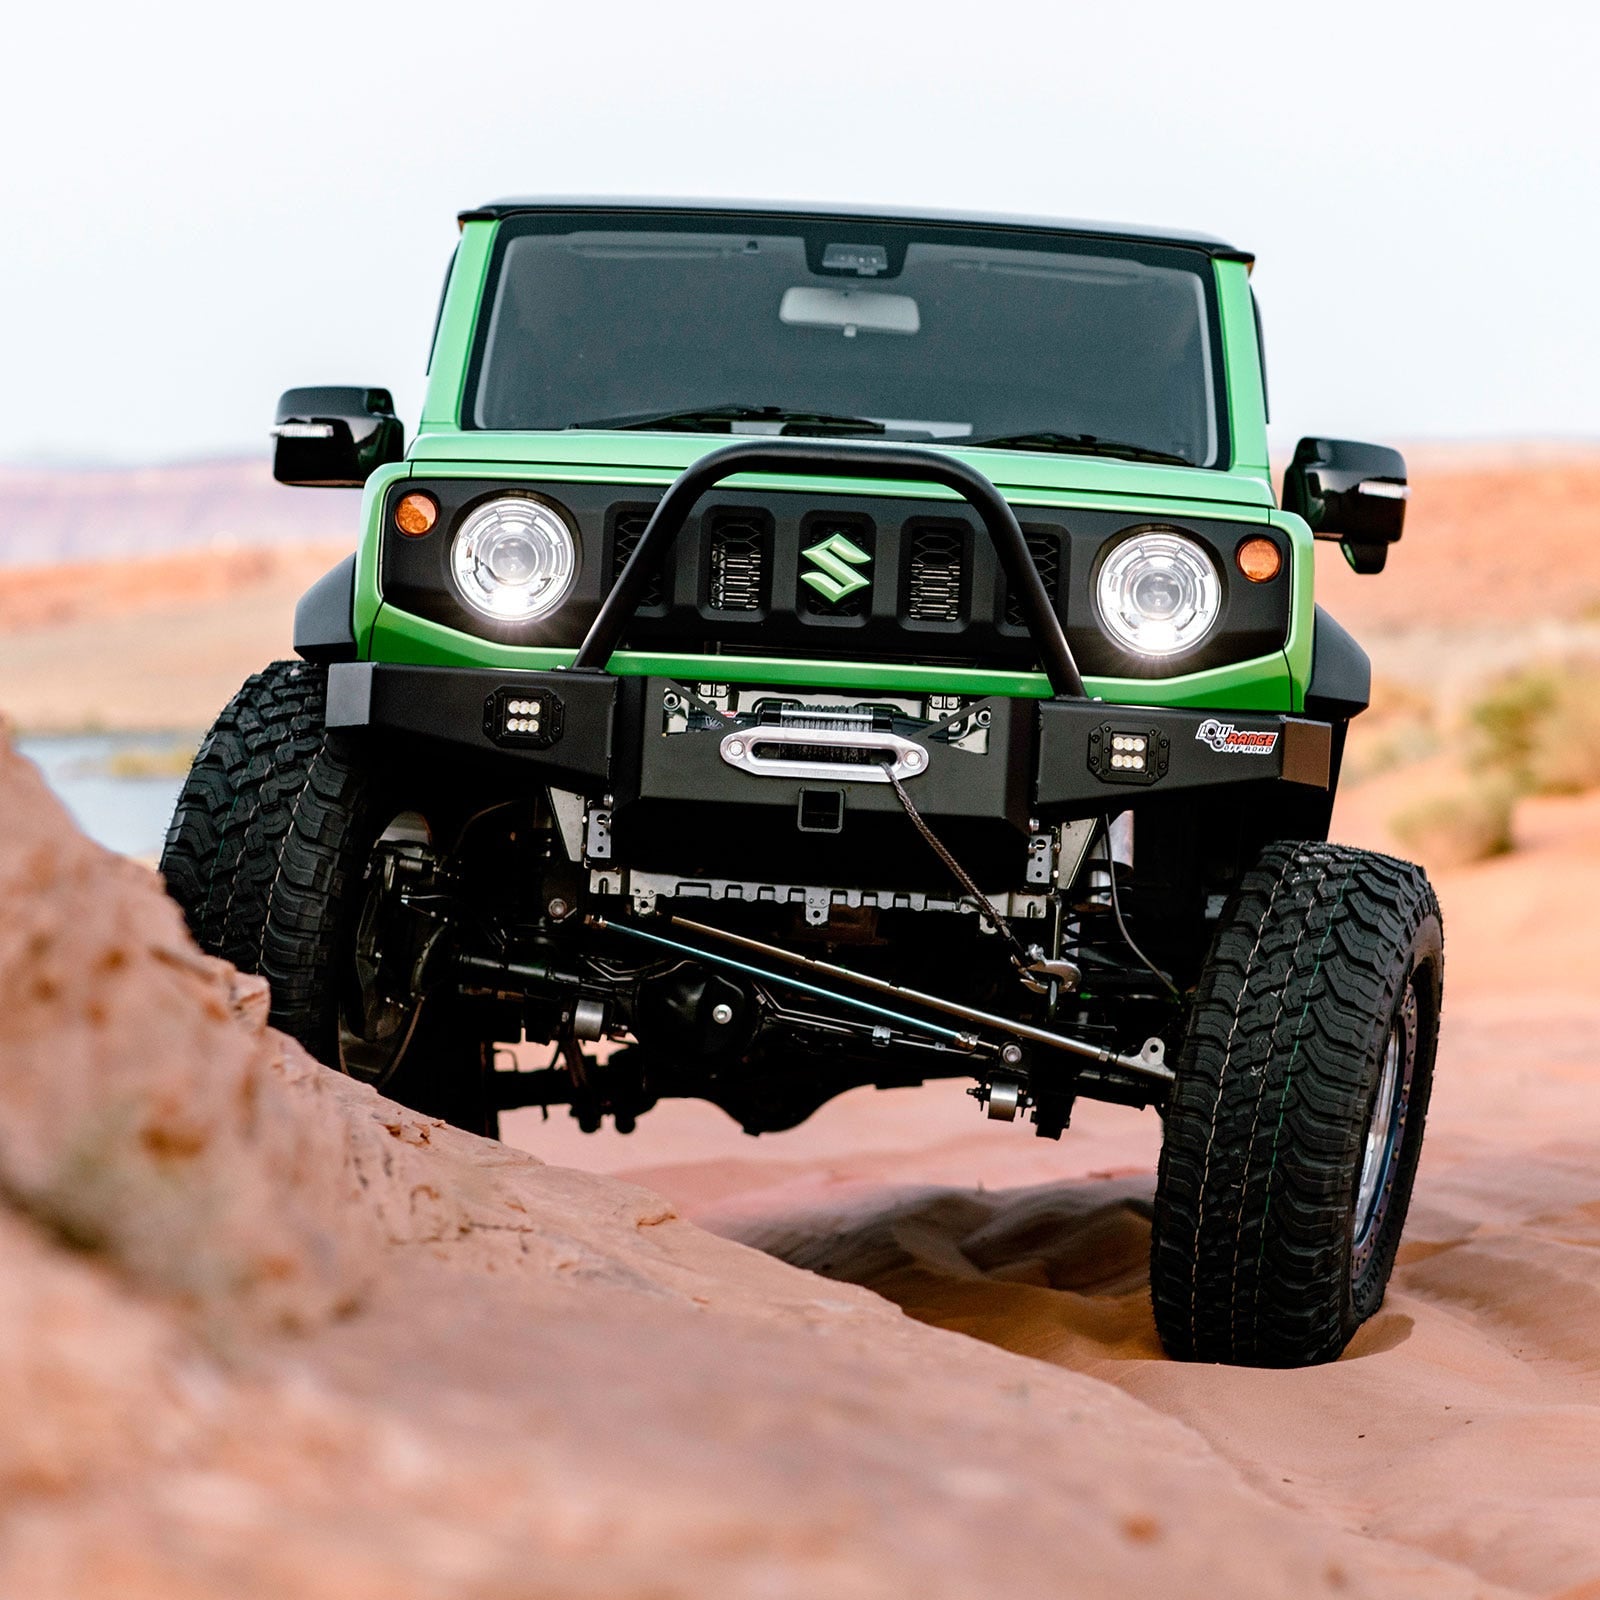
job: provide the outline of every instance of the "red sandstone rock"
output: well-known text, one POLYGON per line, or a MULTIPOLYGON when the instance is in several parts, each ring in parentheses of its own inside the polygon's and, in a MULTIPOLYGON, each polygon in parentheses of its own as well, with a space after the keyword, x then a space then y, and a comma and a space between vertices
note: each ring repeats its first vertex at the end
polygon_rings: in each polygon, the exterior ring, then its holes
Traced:
POLYGON ((1472 1573, 1396 1540, 1371 1541, 1271 1499, 1196 1432, 1100 1380, 918 1324, 866 1289, 832 1283, 689 1225, 647 1189, 554 1166, 408 1113, 319 1066, 263 1026, 260 988, 194 952, 153 876, 82 841, 24 762, 0 750, 0 1595, 401 1600, 410 1596, 889 1597, 1467 1595, 1491 1593, 1472 1573))

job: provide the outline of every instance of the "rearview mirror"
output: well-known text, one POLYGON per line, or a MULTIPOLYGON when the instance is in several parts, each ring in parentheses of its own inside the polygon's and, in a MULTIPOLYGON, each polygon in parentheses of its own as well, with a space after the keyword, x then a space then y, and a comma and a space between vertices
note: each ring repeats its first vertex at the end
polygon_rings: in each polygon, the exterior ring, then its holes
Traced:
POLYGON ((850 338, 859 331, 908 335, 915 335, 921 329, 918 302, 911 296, 866 289, 796 286, 784 291, 779 310, 780 321, 787 325, 838 329, 850 338))
POLYGON ((1403 455, 1388 447, 1351 441, 1302 438, 1284 477, 1282 507, 1301 516, 1318 539, 1338 540, 1351 567, 1358 573, 1382 572, 1390 545, 1400 540, 1409 492, 1403 455))
POLYGON ((290 389, 281 396, 272 433, 275 440, 274 478, 287 485, 360 487, 377 468, 404 458, 403 426, 393 412, 393 399, 386 389, 336 386, 290 389))

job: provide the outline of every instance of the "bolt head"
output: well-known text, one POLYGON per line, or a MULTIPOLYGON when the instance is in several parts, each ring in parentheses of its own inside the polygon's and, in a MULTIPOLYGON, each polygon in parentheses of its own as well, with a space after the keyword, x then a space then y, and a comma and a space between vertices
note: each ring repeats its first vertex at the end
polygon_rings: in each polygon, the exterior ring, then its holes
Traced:
POLYGON ((711 1013, 712 1021, 719 1026, 727 1026, 733 1019, 733 1008, 726 1003, 718 1003, 713 1008, 711 1013))
POLYGON ((547 903, 547 911, 551 918, 560 921, 570 914, 571 907, 565 900, 559 897, 554 897, 547 903))
POLYGON ((1023 1053, 1018 1045, 1013 1043, 1003 1046, 1000 1053, 1001 1059, 1007 1065, 1015 1066, 1021 1062, 1023 1053))

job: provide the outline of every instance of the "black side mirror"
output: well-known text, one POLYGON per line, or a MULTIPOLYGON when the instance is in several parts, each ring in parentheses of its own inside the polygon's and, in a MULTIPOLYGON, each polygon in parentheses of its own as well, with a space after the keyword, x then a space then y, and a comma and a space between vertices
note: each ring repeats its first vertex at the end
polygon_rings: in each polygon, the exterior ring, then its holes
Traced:
POLYGON ((1384 569, 1389 546, 1401 538, 1408 492, 1404 457, 1392 448, 1350 441, 1302 438, 1284 477, 1282 507, 1303 517, 1317 538, 1339 540, 1349 563, 1357 573, 1377 573, 1384 569))
POLYGON ((386 389, 337 386, 299 388, 286 391, 279 400, 275 428, 274 478, 286 485, 360 487, 378 467, 404 459, 404 428, 393 412, 393 399, 386 389))

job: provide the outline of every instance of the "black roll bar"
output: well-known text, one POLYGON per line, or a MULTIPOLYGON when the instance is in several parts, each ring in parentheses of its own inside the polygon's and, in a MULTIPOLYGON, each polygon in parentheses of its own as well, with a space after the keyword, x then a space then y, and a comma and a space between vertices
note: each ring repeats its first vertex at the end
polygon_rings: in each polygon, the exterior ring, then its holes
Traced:
POLYGON ((985 474, 956 459, 930 450, 892 445, 761 441, 735 443, 709 452, 682 472, 665 491, 624 568, 601 607, 576 654, 573 670, 604 671, 652 578, 662 568, 695 503, 721 481, 737 473, 910 480, 935 483, 956 491, 975 509, 988 532, 1056 697, 1084 698, 1084 686, 1059 619, 1053 609, 1012 508, 985 474))

